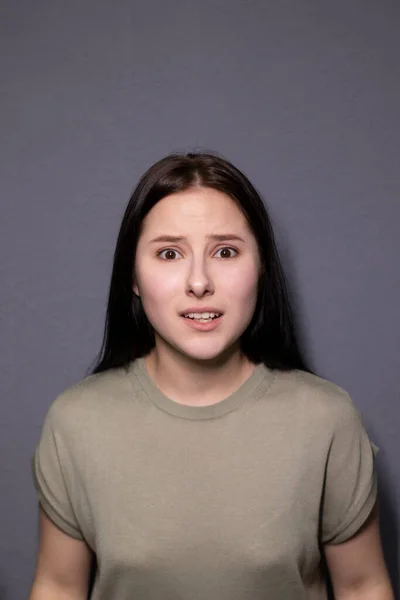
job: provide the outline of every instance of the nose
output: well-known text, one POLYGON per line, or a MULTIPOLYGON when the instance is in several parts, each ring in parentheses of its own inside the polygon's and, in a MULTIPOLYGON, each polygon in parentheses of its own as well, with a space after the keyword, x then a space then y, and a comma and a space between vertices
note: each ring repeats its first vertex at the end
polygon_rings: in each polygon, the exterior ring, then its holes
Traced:
POLYGON ((205 295, 212 295, 214 292, 214 286, 208 269, 204 257, 196 259, 195 257, 191 262, 189 272, 187 276, 186 287, 186 293, 189 295, 194 295, 197 297, 201 297, 205 295))

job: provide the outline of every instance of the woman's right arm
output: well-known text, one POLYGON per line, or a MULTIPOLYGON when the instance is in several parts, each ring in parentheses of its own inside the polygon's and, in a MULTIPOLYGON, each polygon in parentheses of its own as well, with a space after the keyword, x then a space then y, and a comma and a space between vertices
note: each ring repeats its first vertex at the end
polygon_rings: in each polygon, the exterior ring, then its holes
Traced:
POLYGON ((39 529, 39 546, 36 570, 29 600, 87 600, 89 582, 93 553, 86 543, 67 535, 52 522, 40 506, 39 529))

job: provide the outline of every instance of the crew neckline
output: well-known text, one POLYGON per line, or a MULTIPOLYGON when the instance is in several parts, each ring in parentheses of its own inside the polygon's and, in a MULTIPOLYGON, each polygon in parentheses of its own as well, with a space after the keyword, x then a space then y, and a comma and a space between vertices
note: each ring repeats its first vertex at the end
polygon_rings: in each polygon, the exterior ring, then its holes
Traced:
POLYGON ((263 381, 269 383, 272 378, 272 372, 262 363, 256 364, 254 370, 238 389, 225 398, 213 404, 202 406, 196 406, 179 403, 164 394, 151 377, 146 367, 144 357, 136 359, 131 365, 129 369, 133 375, 135 375, 146 395, 152 403, 165 412, 177 417, 194 420, 211 419, 219 417, 235 410, 243 403, 252 396, 263 381))

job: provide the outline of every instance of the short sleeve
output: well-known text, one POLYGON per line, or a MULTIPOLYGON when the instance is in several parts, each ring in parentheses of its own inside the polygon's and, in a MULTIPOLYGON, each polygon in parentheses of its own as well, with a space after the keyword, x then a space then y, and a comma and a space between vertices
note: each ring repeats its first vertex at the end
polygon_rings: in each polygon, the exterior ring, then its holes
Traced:
POLYGON ((83 536, 76 519, 74 512, 65 468, 66 454, 60 429, 57 425, 57 415, 55 415, 54 406, 51 406, 45 418, 40 440, 32 457, 32 468, 33 480, 39 502, 47 515, 59 528, 72 537, 82 540, 83 536))
POLYGON ((337 544, 345 541, 355 534, 368 518, 377 498, 377 480, 375 466, 375 456, 379 449, 370 440, 362 422, 360 415, 353 404, 351 399, 347 397, 347 401, 341 402, 335 413, 335 424, 326 466, 326 471, 322 507, 322 520, 321 527, 323 544, 337 544))

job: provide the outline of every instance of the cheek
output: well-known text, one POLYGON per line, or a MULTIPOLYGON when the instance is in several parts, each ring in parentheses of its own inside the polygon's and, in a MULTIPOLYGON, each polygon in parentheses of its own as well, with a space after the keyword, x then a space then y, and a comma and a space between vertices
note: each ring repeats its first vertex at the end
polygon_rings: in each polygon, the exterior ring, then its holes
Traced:
POLYGON ((156 269, 154 265, 148 266, 144 263, 138 271, 137 276, 139 290, 143 306, 146 312, 155 310, 162 312, 164 306, 166 307, 169 302, 181 293, 182 283, 182 279, 177 271, 169 268, 167 272, 163 264, 164 269, 156 269))
POLYGON ((250 301, 257 296, 258 284, 258 279, 259 275, 257 265, 249 264, 247 268, 243 269, 243 268, 231 271, 225 275, 223 282, 224 289, 233 300, 235 298, 240 301, 250 301))

